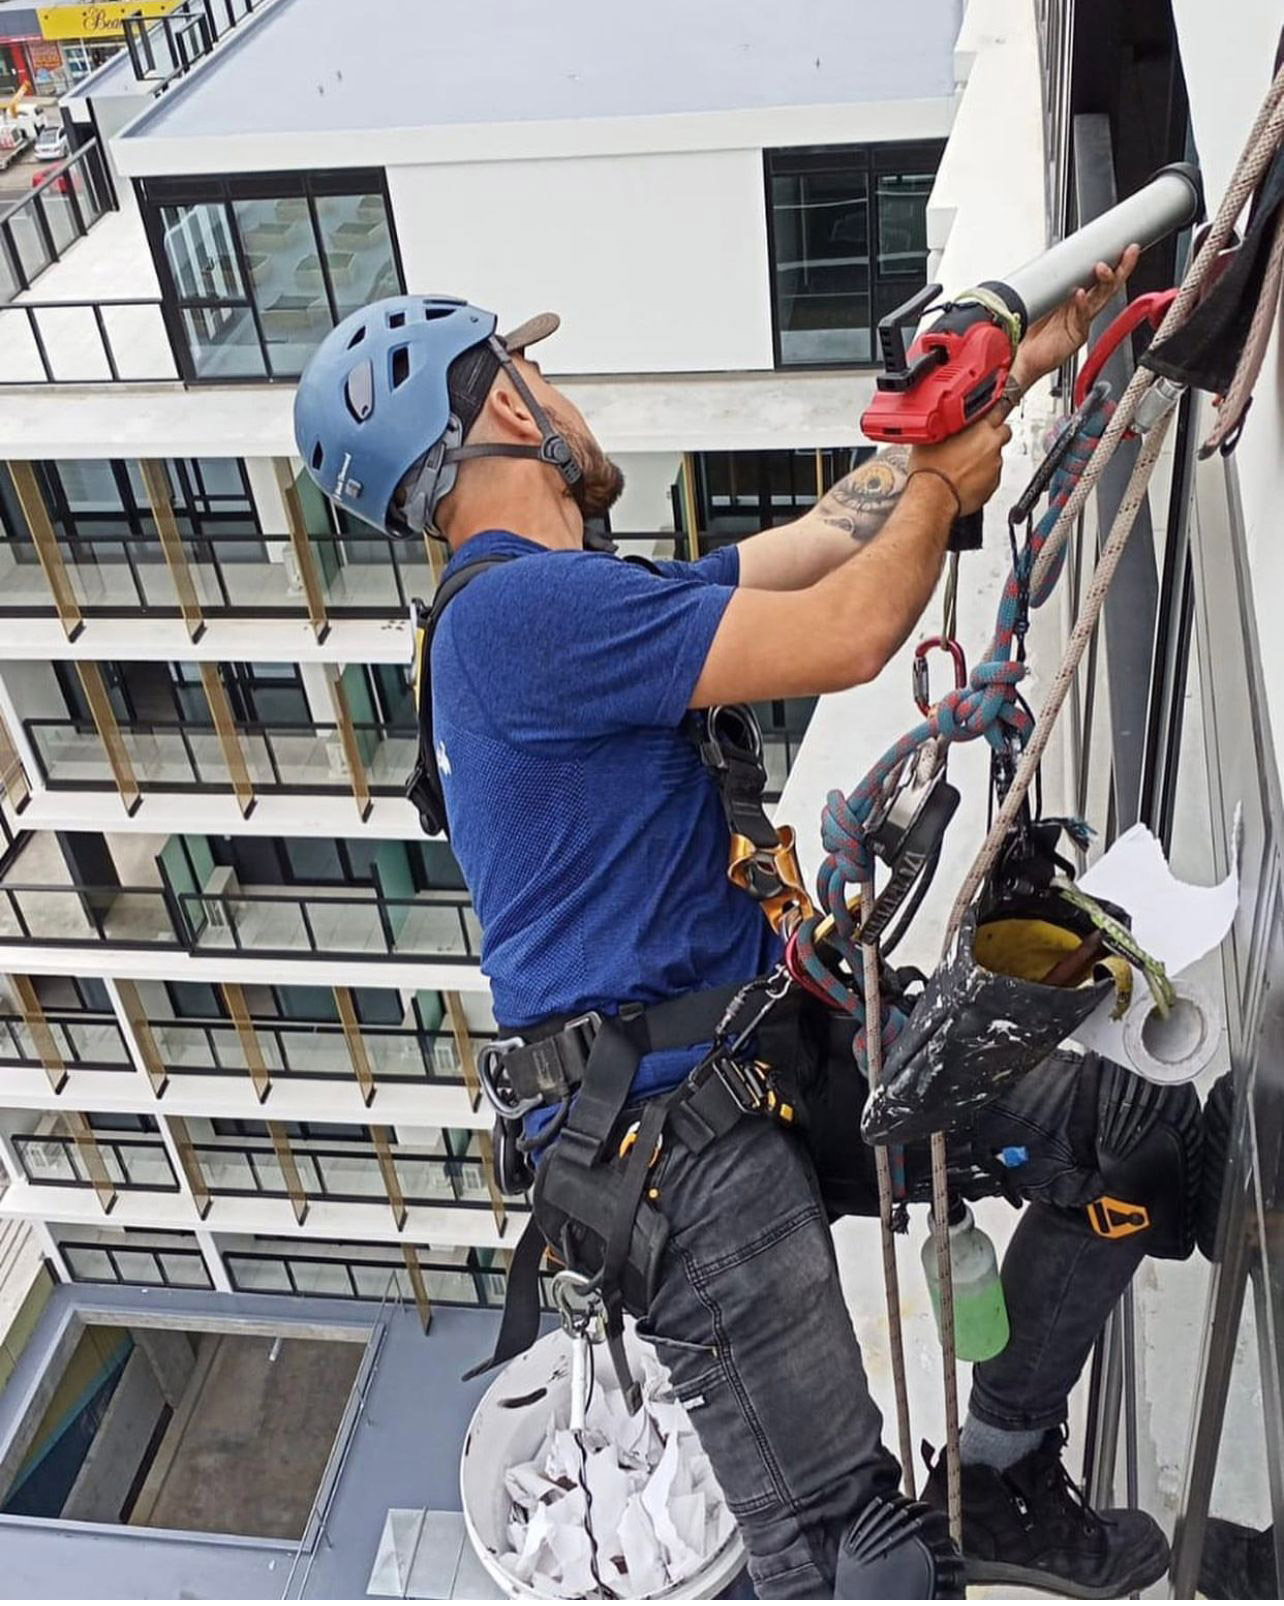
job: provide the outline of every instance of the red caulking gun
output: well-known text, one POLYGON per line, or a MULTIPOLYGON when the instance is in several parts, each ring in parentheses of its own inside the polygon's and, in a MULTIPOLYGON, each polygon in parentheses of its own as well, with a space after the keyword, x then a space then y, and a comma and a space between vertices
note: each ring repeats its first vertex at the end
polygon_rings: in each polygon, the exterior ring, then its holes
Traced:
MULTIPOLYGON (((883 371, 877 375, 875 397, 860 419, 869 440, 933 445, 966 428, 1000 399, 1020 342, 1028 328, 1079 289, 1093 285, 1097 261, 1116 262, 1130 242, 1146 248, 1195 220, 1203 200, 1198 170, 1183 163, 1162 168, 1145 186, 1001 280, 990 280, 941 304, 941 286, 932 283, 880 321, 878 329, 883 371), (942 315, 906 348, 905 334, 933 305, 943 305, 942 315)), ((951 550, 971 550, 981 546, 981 513, 956 520, 950 542, 951 550)))

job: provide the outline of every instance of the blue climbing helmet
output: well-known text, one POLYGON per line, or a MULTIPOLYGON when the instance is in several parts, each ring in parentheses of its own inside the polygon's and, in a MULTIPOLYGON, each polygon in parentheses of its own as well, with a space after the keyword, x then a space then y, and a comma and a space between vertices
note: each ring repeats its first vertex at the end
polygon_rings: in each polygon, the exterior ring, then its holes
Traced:
POLYGON ((343 319, 320 343, 301 376, 293 407, 297 448, 311 478, 339 507, 393 536, 436 532, 436 508, 454 486, 459 461, 486 455, 534 457, 556 468, 569 486, 581 477, 572 452, 518 372, 511 358, 557 329, 560 320, 551 312, 537 315, 503 338, 496 335, 497 315, 453 297, 404 295, 376 301, 343 319), (463 444, 499 370, 504 368, 543 434, 540 445, 463 444), (394 495, 415 466, 419 466, 399 509, 393 506, 394 495))

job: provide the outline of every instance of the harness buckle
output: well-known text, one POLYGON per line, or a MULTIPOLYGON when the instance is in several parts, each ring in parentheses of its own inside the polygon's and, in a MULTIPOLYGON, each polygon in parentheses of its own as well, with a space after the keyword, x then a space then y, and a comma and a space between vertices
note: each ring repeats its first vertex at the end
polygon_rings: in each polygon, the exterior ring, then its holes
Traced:
POLYGON ((517 1119, 542 1105, 543 1101, 539 1096, 519 1098, 501 1080, 504 1057, 513 1049, 525 1046, 525 1039, 518 1035, 482 1044, 477 1050, 476 1059, 479 1080, 484 1094, 494 1110, 504 1120, 517 1119))
POLYGON ((742 1114, 753 1115, 761 1113, 767 1103, 767 1092, 764 1083, 754 1069, 746 1068, 725 1052, 719 1052, 708 1062, 711 1070, 742 1114))

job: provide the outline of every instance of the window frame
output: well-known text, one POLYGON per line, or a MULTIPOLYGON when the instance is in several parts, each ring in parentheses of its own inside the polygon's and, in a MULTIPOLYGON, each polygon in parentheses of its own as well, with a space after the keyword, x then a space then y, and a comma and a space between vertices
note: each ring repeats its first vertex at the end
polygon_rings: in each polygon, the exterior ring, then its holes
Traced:
POLYGON ((916 275, 881 274, 878 270, 879 247, 879 216, 878 177, 938 170, 947 142, 942 138, 904 141, 763 148, 763 184, 768 250, 768 293, 771 317, 773 366, 776 371, 871 370, 880 367, 877 331, 880 286, 904 285, 904 301, 922 287, 916 275), (777 241, 772 185, 773 178, 798 176, 804 172, 843 168, 843 158, 866 177, 868 200, 868 256, 867 293, 870 311, 869 333, 871 357, 866 363, 845 359, 829 362, 787 361, 782 358, 780 311, 778 293, 777 241))
POLYGON ((299 373, 275 372, 235 205, 239 201, 269 201, 302 198, 306 203, 332 326, 340 320, 327 255, 319 228, 316 201, 318 197, 378 194, 382 200, 393 264, 400 293, 405 295, 405 272, 385 168, 351 168, 153 177, 134 181, 150 252, 161 288, 161 311, 178 371, 187 385, 297 384, 299 373), (192 296, 180 294, 164 245, 163 209, 205 205, 219 207, 231 246, 242 291, 239 296, 192 296), (214 312, 240 307, 250 312, 262 372, 219 375, 198 373, 183 314, 194 311, 214 312))

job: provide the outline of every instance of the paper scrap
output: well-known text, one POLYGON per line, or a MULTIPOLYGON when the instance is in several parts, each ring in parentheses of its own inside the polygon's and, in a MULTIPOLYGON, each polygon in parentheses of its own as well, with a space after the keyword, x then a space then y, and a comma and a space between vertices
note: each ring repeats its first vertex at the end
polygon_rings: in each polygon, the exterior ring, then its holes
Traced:
MULTIPOLYGON (((1173 875, 1157 839, 1143 824, 1131 826, 1078 881, 1079 888, 1093 897, 1116 904, 1129 913, 1132 934, 1141 947, 1163 963, 1172 980, 1218 946, 1229 931, 1239 902, 1239 879, 1237 862, 1223 882, 1207 887, 1184 882, 1173 875)), ((1124 1021, 1111 1019, 1117 1002, 1113 995, 1075 1031, 1075 1038, 1083 1047, 1144 1073, 1148 1067, 1135 1064, 1126 1042, 1124 1021)), ((1144 977, 1134 970, 1134 1000, 1150 996, 1144 977)), ((1238 844, 1238 812, 1233 834, 1238 844)))
POLYGON ((596 1595, 581 1478, 588 1484, 600 1577, 617 1594, 628 1599, 670 1591, 694 1576, 730 1539, 736 1527, 687 1415, 659 1362, 648 1354, 641 1358, 642 1410, 630 1415, 618 1390, 600 1379, 587 1409, 583 1454, 567 1423, 567 1411, 555 1412, 532 1459, 505 1469, 504 1486, 513 1506, 504 1530, 509 1550, 497 1559, 522 1583, 564 1600, 596 1595))

